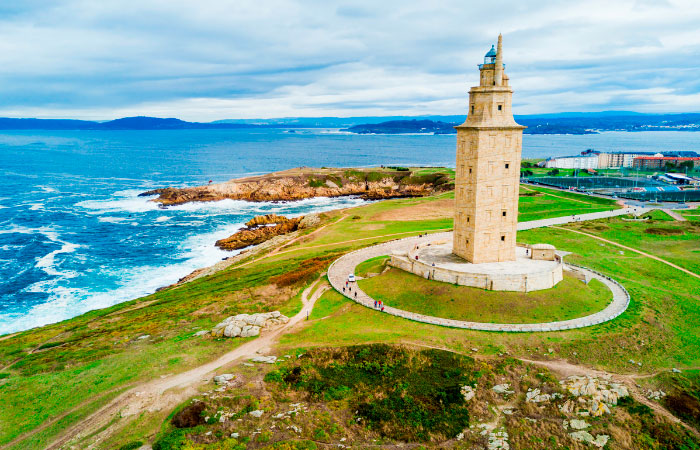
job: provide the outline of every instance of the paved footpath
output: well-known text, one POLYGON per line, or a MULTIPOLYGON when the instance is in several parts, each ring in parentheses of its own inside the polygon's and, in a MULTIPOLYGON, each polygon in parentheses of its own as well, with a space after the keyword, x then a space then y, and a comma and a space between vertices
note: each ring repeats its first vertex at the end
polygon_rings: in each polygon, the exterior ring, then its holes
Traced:
MULTIPOLYGON (((450 327, 486 331, 509 332, 538 332, 566 330, 590 326, 611 320, 623 313, 629 305, 630 297, 624 287, 614 280, 589 269, 572 266, 603 283, 613 292, 613 301, 603 310, 588 316, 564 321, 529 324, 507 324, 472 322, 434 317, 403 310, 385 304, 385 313, 415 321, 450 327)), ((404 251, 418 244, 426 243, 436 240, 452 240, 452 232, 430 234, 420 237, 411 237, 392 241, 360 249, 347 254, 338 259, 329 267, 328 277, 333 288, 343 295, 364 306, 374 309, 374 299, 363 292, 355 283, 351 283, 352 291, 343 292, 347 276, 355 272, 355 267, 363 261, 378 256, 391 255, 393 251, 404 251)), ((635 207, 616 210, 518 223, 518 230, 523 230, 578 221, 590 220, 616 216, 635 212, 635 207)), ((646 210, 638 207, 635 213, 641 213, 646 210)))

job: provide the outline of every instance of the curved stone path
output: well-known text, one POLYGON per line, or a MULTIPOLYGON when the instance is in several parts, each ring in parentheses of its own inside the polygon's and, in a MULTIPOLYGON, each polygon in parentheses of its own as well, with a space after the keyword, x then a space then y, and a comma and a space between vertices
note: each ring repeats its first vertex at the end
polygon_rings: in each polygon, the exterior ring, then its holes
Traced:
MULTIPOLYGON (((511 332, 540 332, 566 330, 591 326, 611 320, 623 313, 629 305, 630 297, 625 288, 617 282, 593 270, 568 264, 573 267, 604 283, 613 292, 613 301, 603 310, 588 316, 564 321, 528 324, 502 324, 462 321, 442 318, 420 314, 395 308, 385 304, 385 313, 415 321, 443 326, 484 331, 511 332)), ((357 287, 357 283, 352 284, 352 293, 342 291, 348 275, 355 272, 355 267, 362 262, 374 257, 386 255, 391 255, 393 251, 403 251, 416 245, 430 242, 436 240, 452 240, 452 232, 446 232, 426 235, 422 237, 413 237, 396 240, 360 249, 347 254, 334 261, 328 270, 328 277, 333 288, 343 295, 364 306, 374 309, 374 300, 357 287)))

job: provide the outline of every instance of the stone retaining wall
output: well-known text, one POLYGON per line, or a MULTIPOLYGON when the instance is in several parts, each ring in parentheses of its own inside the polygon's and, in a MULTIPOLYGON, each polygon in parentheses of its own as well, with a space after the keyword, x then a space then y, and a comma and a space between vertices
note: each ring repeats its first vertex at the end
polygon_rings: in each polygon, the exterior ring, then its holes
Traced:
POLYGON ((555 256, 558 264, 550 270, 537 273, 521 274, 489 274, 473 273, 457 271, 437 266, 433 266, 416 259, 413 252, 409 252, 407 256, 391 254, 389 265, 417 275, 427 279, 465 286, 474 287, 487 290, 527 292, 551 288, 563 279, 563 261, 560 255, 555 256))
MULTIPOLYGON (((536 332, 559 331, 586 327, 602 323, 616 318, 626 310, 630 302, 630 295, 621 284, 607 276, 588 268, 567 264, 584 273, 591 278, 595 278, 604 283, 613 292, 613 300, 604 310, 585 317, 563 321, 545 323, 525 324, 498 324, 462 321, 429 316, 395 308, 390 305, 385 306, 384 313, 420 322, 442 326, 485 331, 508 332, 536 332)), ((356 266, 363 261, 377 256, 390 255, 395 251, 400 251, 410 246, 426 243, 435 238, 451 239, 452 232, 396 240, 360 249, 349 253, 341 257, 332 263, 328 270, 328 277, 331 284, 339 293, 366 307, 373 308, 374 300, 362 291, 356 283, 352 283, 353 291, 343 290, 348 274, 353 273, 356 266)))

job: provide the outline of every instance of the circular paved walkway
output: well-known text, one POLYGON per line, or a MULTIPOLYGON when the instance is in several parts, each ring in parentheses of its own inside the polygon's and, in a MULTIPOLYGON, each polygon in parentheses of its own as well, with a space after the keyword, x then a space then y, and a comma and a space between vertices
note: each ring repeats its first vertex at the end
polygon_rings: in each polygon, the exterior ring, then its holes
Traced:
MULTIPOLYGON (((512 332, 537 332, 566 330, 596 325, 614 319, 626 310, 630 301, 630 296, 623 286, 617 282, 601 274, 586 268, 575 266, 577 270, 587 273, 591 278, 597 279, 606 285, 613 292, 613 301, 603 310, 588 316, 564 321, 528 324, 501 324, 463 321, 424 315, 395 308, 385 305, 385 313, 415 321, 450 327, 487 331, 512 332)), ((354 283, 352 294, 342 291, 348 275, 355 272, 355 267, 362 262, 374 257, 386 255, 391 255, 393 251, 403 251, 417 244, 427 243, 436 240, 452 240, 452 232, 425 235, 421 238, 413 237, 396 240, 360 249, 347 254, 334 261, 328 270, 328 277, 333 288, 343 295, 360 304, 370 308, 374 308, 374 300, 366 294, 354 283)))

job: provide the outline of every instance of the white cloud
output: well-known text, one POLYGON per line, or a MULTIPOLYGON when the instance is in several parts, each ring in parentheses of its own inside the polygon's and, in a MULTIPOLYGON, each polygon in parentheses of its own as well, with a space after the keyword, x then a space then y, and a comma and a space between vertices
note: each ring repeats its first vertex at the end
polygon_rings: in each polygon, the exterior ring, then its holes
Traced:
POLYGON ((105 119, 139 114, 199 120, 251 117, 393 114, 463 114, 468 88, 478 80, 476 66, 499 32, 504 32, 506 67, 516 92, 514 99, 517 113, 612 109, 651 111, 698 111, 700 48, 700 4, 696 0, 546 1, 535 2, 509 1, 358 1, 345 3, 324 1, 180 0, 58 0, 26 3, 0 8, 0 113, 11 116, 70 117, 105 119))

